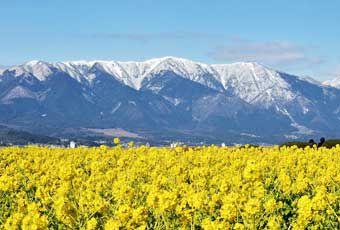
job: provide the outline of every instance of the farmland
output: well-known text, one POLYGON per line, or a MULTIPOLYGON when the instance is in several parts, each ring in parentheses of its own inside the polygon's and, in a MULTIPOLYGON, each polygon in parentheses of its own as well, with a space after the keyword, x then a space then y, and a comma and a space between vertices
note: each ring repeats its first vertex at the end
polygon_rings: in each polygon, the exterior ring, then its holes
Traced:
POLYGON ((5 229, 167 229, 336 229, 340 227, 340 146, 329 149, 324 148, 270 147, 221 147, 213 146, 168 148, 139 146, 124 148, 119 145, 112 148, 105 146, 94 148, 79 147, 74 149, 50 148, 31 146, 22 148, 10 147, 0 149, 0 226, 5 229))

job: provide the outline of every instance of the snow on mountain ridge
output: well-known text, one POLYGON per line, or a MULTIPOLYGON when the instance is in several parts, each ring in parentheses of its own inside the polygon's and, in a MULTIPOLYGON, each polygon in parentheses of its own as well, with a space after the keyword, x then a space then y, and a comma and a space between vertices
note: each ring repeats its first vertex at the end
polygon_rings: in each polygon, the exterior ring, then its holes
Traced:
MULTIPOLYGON (((50 68, 55 68, 68 73, 73 77, 75 77, 80 74, 85 74, 94 64, 99 64, 105 67, 105 70, 112 74, 116 74, 120 77, 124 77, 124 73, 135 78, 139 76, 143 78, 152 73, 154 74, 164 69, 162 68, 169 68, 179 74, 184 74, 186 77, 193 74, 206 73, 211 73, 214 65, 210 65, 192 61, 187 59, 168 56, 166 57, 150 59, 142 62, 128 61, 124 62, 120 61, 107 61, 103 60, 85 61, 75 61, 53 62, 48 62, 37 60, 33 60, 20 65, 16 65, 7 69, 11 70, 15 70, 23 72, 29 72, 33 74, 38 74, 39 80, 45 80, 43 75, 48 75, 50 68)), ((220 64, 226 66, 234 64, 220 64)))
POLYGON ((38 80, 42 81, 46 80, 46 77, 50 75, 52 72, 50 64, 46 62, 37 60, 33 60, 33 61, 26 62, 25 64, 14 66, 9 68, 8 70, 11 71, 15 71, 15 75, 13 76, 17 77, 30 73, 34 75, 38 80))
POLYGON ((273 70, 265 67, 257 63, 248 63, 241 62, 237 63, 224 65, 213 65, 214 69, 219 73, 220 81, 223 85, 226 90, 232 90, 234 94, 238 95, 241 98, 249 103, 261 103, 270 104, 274 101, 285 100, 283 101, 288 101, 292 100, 295 96, 291 89, 289 84, 281 77, 279 72, 273 70))
POLYGON ((300 76, 302 77, 297 77, 301 80, 306 81, 312 84, 320 86, 321 85, 323 84, 319 81, 317 80, 316 80, 313 78, 309 76, 300 76))
MULTIPOLYGON (((270 103, 273 101, 282 100, 286 101, 292 100, 295 96, 291 90, 289 84, 279 75, 281 73, 254 62, 240 62, 229 64, 205 64, 181 58, 167 56, 169 57, 157 58, 148 60, 141 62, 127 61, 129 62, 96 60, 92 61, 73 61, 57 62, 31 61, 24 64, 12 67, 8 70, 16 70, 16 77, 27 72, 32 74, 37 77, 40 81, 44 81, 53 72, 53 68, 66 73, 81 83, 82 80, 91 81, 95 79, 95 74, 89 72, 92 67, 96 66, 126 85, 138 90, 142 87, 142 83, 146 78, 147 80, 165 71, 171 71, 182 77, 201 84, 216 90, 230 90, 244 100, 250 103, 270 103)), ((298 79, 310 82, 306 79, 298 79)))
POLYGON ((324 85, 333 87, 338 88, 340 89, 340 76, 336 77, 335 79, 324 81, 323 84, 324 85))

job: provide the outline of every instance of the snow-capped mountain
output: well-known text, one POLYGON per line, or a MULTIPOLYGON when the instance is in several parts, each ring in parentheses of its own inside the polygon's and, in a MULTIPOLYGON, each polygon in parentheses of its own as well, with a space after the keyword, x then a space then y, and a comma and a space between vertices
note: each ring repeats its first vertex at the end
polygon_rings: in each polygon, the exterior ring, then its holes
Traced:
POLYGON ((91 82, 97 77, 90 71, 94 66, 104 72, 126 85, 137 90, 139 90, 156 76, 160 74, 164 71, 171 72, 181 77, 221 92, 225 91, 229 91, 249 103, 268 104, 276 100, 289 101, 293 100, 296 96, 289 88, 289 84, 281 77, 280 73, 255 63, 240 63, 220 65, 207 65, 180 58, 170 57, 163 57, 165 58, 153 59, 143 62, 126 62, 104 61, 82 61, 49 63, 41 61, 31 61, 21 65, 10 68, 9 71, 15 71, 14 76, 21 76, 27 74, 31 74, 41 81, 45 81, 53 72, 58 71, 66 73, 79 82, 91 82))
POLYGON ((244 62, 229 64, 210 65, 174 57, 165 57, 140 62, 98 61, 79 61, 57 62, 32 61, 5 69, 0 72, 0 122, 28 127, 71 128, 89 127, 100 128, 123 128, 148 132, 159 131, 166 134, 171 131, 193 135, 209 136, 213 139, 246 133, 253 137, 269 137, 273 135, 306 136, 317 134, 340 135, 340 90, 334 87, 326 86, 310 78, 294 76, 271 69, 257 63, 248 63, 244 62))
POLYGON ((339 88, 340 90, 340 76, 338 76, 338 77, 332 80, 324 81, 323 84, 326 85, 331 86, 337 88, 339 88))

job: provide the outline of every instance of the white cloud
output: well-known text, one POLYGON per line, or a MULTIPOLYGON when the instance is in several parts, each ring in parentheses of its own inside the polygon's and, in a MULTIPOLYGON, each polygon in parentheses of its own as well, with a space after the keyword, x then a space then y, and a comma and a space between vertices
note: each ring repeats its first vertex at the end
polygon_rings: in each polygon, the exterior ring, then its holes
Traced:
POLYGON ((331 73, 335 76, 340 76, 340 64, 338 64, 335 68, 335 70, 331 73))
POLYGON ((319 74, 323 76, 324 76, 324 78, 328 80, 332 80, 336 78, 340 77, 340 64, 337 64, 336 66, 329 70, 323 71, 319 74))
POLYGON ((238 40, 230 42, 226 45, 218 47, 208 53, 211 58, 217 61, 227 61, 231 62, 240 61, 246 61, 257 62, 275 67, 284 68, 294 68, 298 67, 300 68, 304 68, 320 64, 322 63, 322 59, 319 57, 314 57, 307 54, 307 51, 304 47, 298 46, 292 43, 282 41, 262 42, 253 42, 238 40))
POLYGON ((210 39, 228 39, 229 37, 228 35, 215 33, 195 32, 171 32, 149 33, 138 33, 132 32, 134 33, 100 33, 91 35, 92 37, 97 38, 104 38, 118 40, 126 40, 144 42, 149 42, 155 40, 187 40, 210 39))

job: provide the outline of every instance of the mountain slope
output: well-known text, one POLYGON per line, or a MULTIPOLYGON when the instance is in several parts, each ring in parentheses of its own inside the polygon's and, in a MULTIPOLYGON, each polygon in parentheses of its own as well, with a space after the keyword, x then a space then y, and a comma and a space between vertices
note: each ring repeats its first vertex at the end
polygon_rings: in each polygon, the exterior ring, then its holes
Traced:
POLYGON ((258 140, 270 141, 273 135, 291 137, 319 135, 340 136, 340 90, 334 87, 325 86, 308 78, 297 77, 268 68, 256 63, 242 63, 209 65, 175 57, 166 57, 140 62, 91 61, 56 62, 32 61, 5 69, 0 72, 0 122, 25 127, 29 130, 43 130, 49 135, 59 133, 68 128, 121 128, 148 133, 161 133, 165 136, 170 133, 184 133, 189 136, 209 136, 211 140, 219 140, 235 135, 245 134, 258 140))
POLYGON ((12 145, 25 145, 31 143, 52 144, 61 144, 61 142, 58 138, 54 138, 46 136, 32 134, 24 131, 18 130, 0 125, 0 146, 11 144, 12 145))

